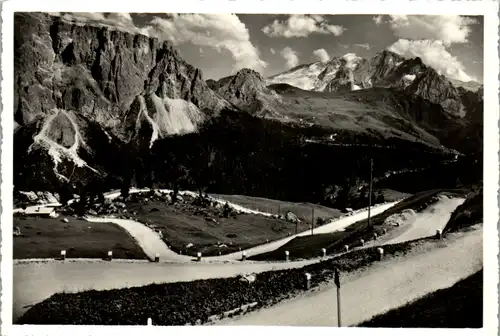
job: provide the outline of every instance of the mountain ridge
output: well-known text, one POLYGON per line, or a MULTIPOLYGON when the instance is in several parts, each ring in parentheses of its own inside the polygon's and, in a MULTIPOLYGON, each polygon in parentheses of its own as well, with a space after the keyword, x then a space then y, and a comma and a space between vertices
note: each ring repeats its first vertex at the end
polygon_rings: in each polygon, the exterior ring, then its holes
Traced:
MULTIPOLYGON (((228 162, 238 167, 244 158, 218 158, 211 150, 218 146, 232 155, 266 152, 267 137, 272 137, 278 153, 280 145, 291 147, 282 150, 289 158, 279 169, 283 169, 301 159, 299 154, 309 155, 318 149, 309 140, 319 139, 321 150, 337 145, 359 143, 396 143, 403 147, 428 148, 448 156, 442 145, 460 150, 464 146, 448 134, 465 135, 472 152, 478 136, 482 113, 482 98, 464 89, 441 90, 452 83, 433 76, 418 78, 424 87, 415 84, 411 92, 406 89, 412 86, 405 77, 414 73, 413 84, 426 66, 418 59, 402 61, 395 54, 388 52, 369 62, 352 55, 333 59, 326 65, 316 62, 294 68, 303 76, 302 82, 317 90, 308 91, 269 82, 258 73, 249 69, 242 69, 233 75, 217 80, 204 80, 202 71, 187 63, 169 42, 104 27, 71 23, 58 17, 42 13, 15 13, 14 116, 16 121, 14 159, 16 188, 45 188, 67 183, 84 185, 93 179, 112 187, 130 180, 147 179, 165 183, 174 179, 167 172, 178 162, 186 162, 195 177, 213 172, 212 160, 220 160, 218 168, 226 174, 228 162), (463 120, 447 109, 454 109, 453 101, 443 105, 443 100, 461 99, 467 112, 463 120), (248 148, 237 150, 219 138, 229 132, 235 144, 242 141, 248 148), (183 158, 186 153, 199 157, 183 158), (154 161, 156 169, 147 169, 154 161), (331 92, 319 90, 328 86, 331 92), (463 131, 472 124, 472 131, 463 131), (172 144, 181 148, 174 151, 172 144)), ((265 173, 267 166, 275 163, 248 160, 246 170, 258 164, 261 173, 265 173)), ((254 174, 246 171, 255 190, 267 190, 256 182, 254 174)), ((272 154, 267 152, 261 158, 268 160, 272 154)), ((292 181, 298 174, 291 168, 292 181)), ((346 154, 351 163, 358 162, 346 154)))

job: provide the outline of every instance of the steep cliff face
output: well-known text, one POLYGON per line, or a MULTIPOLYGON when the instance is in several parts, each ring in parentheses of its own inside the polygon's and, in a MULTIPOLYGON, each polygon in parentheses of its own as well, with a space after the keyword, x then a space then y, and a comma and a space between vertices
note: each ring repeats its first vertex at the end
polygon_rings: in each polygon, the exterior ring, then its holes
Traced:
POLYGON ((62 18, 41 13, 16 13, 15 18, 14 110, 15 120, 19 126, 16 137, 31 136, 33 141, 28 148, 17 148, 17 150, 32 153, 42 150, 52 159, 53 171, 59 178, 68 179, 67 172, 62 173, 59 168, 68 164, 97 173, 97 169, 82 157, 93 158, 98 149, 91 146, 94 137, 102 137, 110 142, 118 141, 129 143, 146 139, 150 146, 158 139, 169 135, 193 132, 211 114, 216 113, 229 104, 209 88, 203 79, 201 71, 183 61, 169 43, 141 35, 134 35, 104 27, 91 26, 65 22, 62 18), (28 135, 27 129, 34 133, 28 135))

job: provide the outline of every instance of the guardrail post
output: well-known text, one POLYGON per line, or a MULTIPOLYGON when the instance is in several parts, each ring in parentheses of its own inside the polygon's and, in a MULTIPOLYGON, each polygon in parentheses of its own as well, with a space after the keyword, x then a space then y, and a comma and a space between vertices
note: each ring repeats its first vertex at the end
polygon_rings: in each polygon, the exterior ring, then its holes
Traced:
POLYGON ((110 262, 113 258, 113 252, 112 251, 108 251, 108 259, 110 262))
POLYGON ((201 261, 202 255, 202 253, 201 252, 197 252, 197 261, 201 261))
POLYGON ((438 229, 436 232, 436 238, 438 239, 442 239, 442 231, 438 229))
POLYGON ((66 250, 61 250, 61 260, 65 260, 66 258, 66 250))
POLYGON ((156 252, 154 261, 158 263, 160 258, 160 256, 158 252, 157 254, 156 252))
POLYGON ((285 261, 288 262, 289 260, 289 251, 285 251, 285 261))
POLYGON ((383 248, 377 248, 378 256, 379 261, 382 260, 384 252, 383 248))
POLYGON ((311 274, 309 273, 305 273, 306 285, 306 289, 309 290, 311 285, 311 274))

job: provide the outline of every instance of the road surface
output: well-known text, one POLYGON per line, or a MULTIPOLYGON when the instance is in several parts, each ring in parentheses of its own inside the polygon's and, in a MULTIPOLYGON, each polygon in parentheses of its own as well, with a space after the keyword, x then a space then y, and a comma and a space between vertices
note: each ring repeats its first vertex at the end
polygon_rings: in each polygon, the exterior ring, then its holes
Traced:
MULTIPOLYGON (((449 287, 458 281, 480 270, 483 266, 483 231, 481 227, 473 231, 459 234, 450 234, 442 241, 442 246, 423 243, 421 248, 406 256, 389 258, 342 280, 341 294, 342 320, 342 326, 351 326, 356 325, 374 316, 403 305, 436 290, 449 287)), ((328 287, 316 292, 310 292, 300 297, 232 319, 222 320, 217 324, 224 325, 300 326, 337 326, 336 287, 329 285, 328 287)))
MULTIPOLYGON (((193 257, 185 255, 180 255, 170 250, 154 230, 141 223, 132 220, 112 218, 111 217, 103 218, 97 218, 87 217, 86 220, 93 222, 112 222, 124 228, 137 242, 148 256, 153 259, 158 252, 160 260, 182 262, 192 261, 193 257)), ((356 222, 367 218, 367 210, 353 215, 339 218, 314 230, 314 234, 326 233, 341 230, 356 222)), ((275 250, 296 237, 301 236, 310 235, 310 231, 305 231, 298 234, 245 250, 247 257, 275 250)), ((242 256, 242 252, 235 252, 228 255, 208 257, 203 258, 204 261, 240 260, 242 256)), ((372 216, 379 214, 396 204, 398 202, 392 202, 373 207, 371 211, 372 216)))
POLYGON ((402 225, 394 230, 390 234, 392 238, 385 240, 384 244, 393 244, 436 235, 436 230, 443 230, 450 218, 454 210, 466 200, 463 198, 451 198, 444 195, 439 195, 439 201, 431 205, 421 212, 417 213, 415 217, 410 219, 407 223, 402 223, 402 225))
POLYGON ((143 286, 148 284, 198 280, 202 279, 232 277, 244 273, 257 273, 272 270, 295 268, 318 262, 319 259, 285 263, 281 262, 270 263, 262 262, 220 263, 158 263, 118 260, 110 262, 98 260, 76 260, 37 262, 19 262, 14 265, 13 284, 13 317, 14 321, 23 314, 30 306, 46 299, 56 293, 65 292, 75 292, 94 289, 100 290, 138 286, 143 286))

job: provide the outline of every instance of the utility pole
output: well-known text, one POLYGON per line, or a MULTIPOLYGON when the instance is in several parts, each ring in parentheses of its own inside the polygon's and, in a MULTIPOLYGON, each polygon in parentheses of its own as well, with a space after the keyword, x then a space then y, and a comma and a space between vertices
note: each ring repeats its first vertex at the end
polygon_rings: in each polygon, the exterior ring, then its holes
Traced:
POLYGON ((370 158, 370 173, 369 192, 369 198, 368 217, 368 227, 371 227, 371 221, 370 223, 371 215, 371 206, 372 190, 373 172, 373 160, 374 159, 370 158))
POLYGON ((337 289, 337 309, 338 317, 337 315, 338 321, 338 327, 341 327, 341 312, 340 293, 340 278, 339 271, 336 267, 335 272, 335 274, 334 281, 336 285, 337 289))
POLYGON ((315 234, 313 233, 314 231, 313 232, 314 228, 314 208, 312 208, 312 212, 311 227, 311 235, 315 234))

